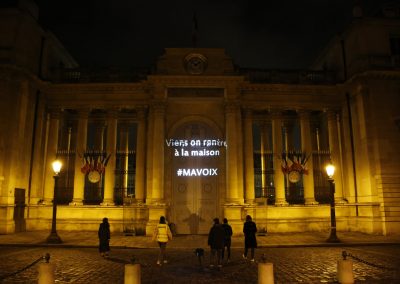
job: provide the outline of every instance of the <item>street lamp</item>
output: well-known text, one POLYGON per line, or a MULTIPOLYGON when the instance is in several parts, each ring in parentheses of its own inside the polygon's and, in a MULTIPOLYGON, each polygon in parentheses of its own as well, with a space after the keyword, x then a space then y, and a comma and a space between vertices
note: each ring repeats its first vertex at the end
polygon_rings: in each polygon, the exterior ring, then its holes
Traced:
POLYGON ((58 235, 56 229, 56 225, 57 217, 56 219, 57 211, 57 192, 56 187, 57 189, 57 183, 59 178, 59 174, 61 170, 62 164, 59 160, 55 160, 52 164, 52 166, 54 173, 54 177, 53 175, 54 181, 54 187, 53 202, 52 223, 51 232, 47 239, 47 243, 51 243, 56 244, 62 243, 61 239, 58 235))
POLYGON ((330 163, 325 167, 328 178, 330 190, 330 219, 331 223, 330 230, 330 234, 327 240, 327 242, 333 243, 337 243, 340 242, 336 234, 336 222, 335 205, 335 201, 334 197, 335 191, 335 186, 333 176, 334 176, 335 168, 332 163, 330 163))

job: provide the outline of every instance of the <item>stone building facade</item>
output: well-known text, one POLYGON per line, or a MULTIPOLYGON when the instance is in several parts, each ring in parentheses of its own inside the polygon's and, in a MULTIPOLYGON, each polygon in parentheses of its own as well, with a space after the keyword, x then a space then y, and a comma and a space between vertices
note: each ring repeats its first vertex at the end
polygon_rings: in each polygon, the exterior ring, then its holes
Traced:
POLYGON ((42 29, 37 22, 37 8, 29 1, 17 1, 18 5, 0 9, 0 123, 0 233, 11 233, 17 231, 50 229, 54 191, 58 205, 57 225, 60 230, 96 230, 102 217, 109 217, 112 230, 138 234, 149 234, 161 215, 165 215, 180 234, 207 234, 213 217, 228 218, 236 233, 240 233, 244 218, 248 214, 253 215, 261 232, 321 231, 330 228, 329 185, 324 168, 330 160, 335 166, 335 195, 338 230, 357 231, 378 234, 400 234, 400 176, 398 172, 400 155, 397 149, 400 142, 400 21, 396 10, 385 9, 374 17, 363 17, 359 14, 341 36, 333 39, 317 58, 310 70, 298 71, 256 70, 237 67, 222 48, 167 48, 158 61, 154 70, 82 70, 53 34, 42 29), (50 163, 56 159, 62 160, 63 166, 56 185, 50 163))

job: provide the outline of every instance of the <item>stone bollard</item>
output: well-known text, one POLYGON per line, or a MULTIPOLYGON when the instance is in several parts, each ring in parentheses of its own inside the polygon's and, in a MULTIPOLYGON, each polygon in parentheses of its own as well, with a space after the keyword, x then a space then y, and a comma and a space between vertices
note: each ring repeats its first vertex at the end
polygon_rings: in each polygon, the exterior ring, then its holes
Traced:
POLYGON ((38 284, 51 284, 55 283, 55 268, 54 264, 50 263, 40 263, 38 266, 38 284))
POLYGON ((274 263, 266 263, 262 262, 258 264, 258 284, 274 284, 273 264, 274 263))
POLYGON ((353 262, 350 260, 345 259, 348 255, 346 251, 342 251, 343 260, 338 260, 337 263, 337 278, 339 283, 346 284, 350 284, 354 283, 353 266, 353 262))
POLYGON ((141 282, 141 269, 140 264, 136 263, 132 264, 127 264, 125 265, 124 284, 140 284, 141 282))

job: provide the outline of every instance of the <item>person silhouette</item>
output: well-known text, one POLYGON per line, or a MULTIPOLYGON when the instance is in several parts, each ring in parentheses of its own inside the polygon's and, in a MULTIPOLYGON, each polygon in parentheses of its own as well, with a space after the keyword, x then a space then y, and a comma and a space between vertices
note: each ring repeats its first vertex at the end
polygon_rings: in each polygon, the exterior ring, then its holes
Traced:
POLYGON ((110 226, 108 222, 108 218, 105 217, 99 227, 98 233, 99 243, 99 251, 102 257, 106 257, 106 259, 109 255, 110 247, 109 248, 110 234, 110 226))
POLYGON ((231 243, 231 237, 233 233, 231 226, 228 223, 228 222, 227 218, 224 218, 223 221, 222 227, 224 228, 225 236, 224 243, 224 247, 222 251, 222 255, 221 257, 223 261, 225 253, 225 247, 227 251, 227 262, 231 261, 230 260, 231 250, 230 251, 231 243))
POLYGON ((255 248, 257 248, 257 243, 256 236, 257 228, 255 222, 252 221, 252 217, 250 215, 246 215, 246 220, 243 227, 243 232, 245 236, 245 247, 243 257, 245 259, 247 259, 248 251, 249 247, 251 251, 251 262, 255 262, 254 261, 255 248))
POLYGON ((153 240, 155 240, 158 242, 160 249, 157 261, 157 264, 160 265, 168 263, 166 255, 166 250, 167 244, 169 240, 172 240, 172 234, 164 216, 160 216, 159 224, 155 227, 153 234, 153 240))

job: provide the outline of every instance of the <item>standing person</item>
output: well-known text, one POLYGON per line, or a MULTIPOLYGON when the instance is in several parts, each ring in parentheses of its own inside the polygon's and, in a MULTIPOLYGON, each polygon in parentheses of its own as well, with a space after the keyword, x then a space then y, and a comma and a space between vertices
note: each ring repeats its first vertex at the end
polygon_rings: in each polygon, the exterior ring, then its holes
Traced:
POLYGON ((99 244, 99 251, 102 257, 106 257, 106 259, 109 255, 110 247, 109 248, 110 234, 110 227, 108 222, 108 218, 103 218, 103 222, 100 224, 98 232, 99 244))
POLYGON ((231 226, 228 223, 228 222, 227 218, 224 218, 223 221, 222 227, 224 228, 225 236, 224 243, 224 247, 222 251, 222 261, 224 258, 225 247, 226 247, 227 253, 227 262, 231 261, 230 260, 231 250, 230 252, 231 242, 231 237, 233 233, 231 226))
POLYGON ((257 228, 255 222, 253 222, 251 216, 247 214, 246 218, 246 222, 244 223, 243 232, 245 236, 245 248, 243 256, 244 259, 247 259, 248 250, 250 247, 251 251, 251 262, 254 262, 254 251, 256 247, 257 249, 257 243, 256 236, 257 228))
POLYGON ((225 232, 222 226, 219 222, 219 218, 214 218, 213 223, 214 221, 214 223, 210 230, 208 238, 208 246, 209 244, 211 250, 210 261, 210 267, 214 267, 214 265, 218 265, 218 268, 222 267, 221 261, 221 257, 222 251, 224 247, 225 232))
POLYGON ((172 234, 164 216, 161 216, 159 222, 159 223, 156 227, 153 234, 153 240, 157 241, 159 245, 160 249, 160 251, 158 257, 157 264, 160 265, 168 263, 166 255, 166 247, 169 240, 172 240, 172 234))

